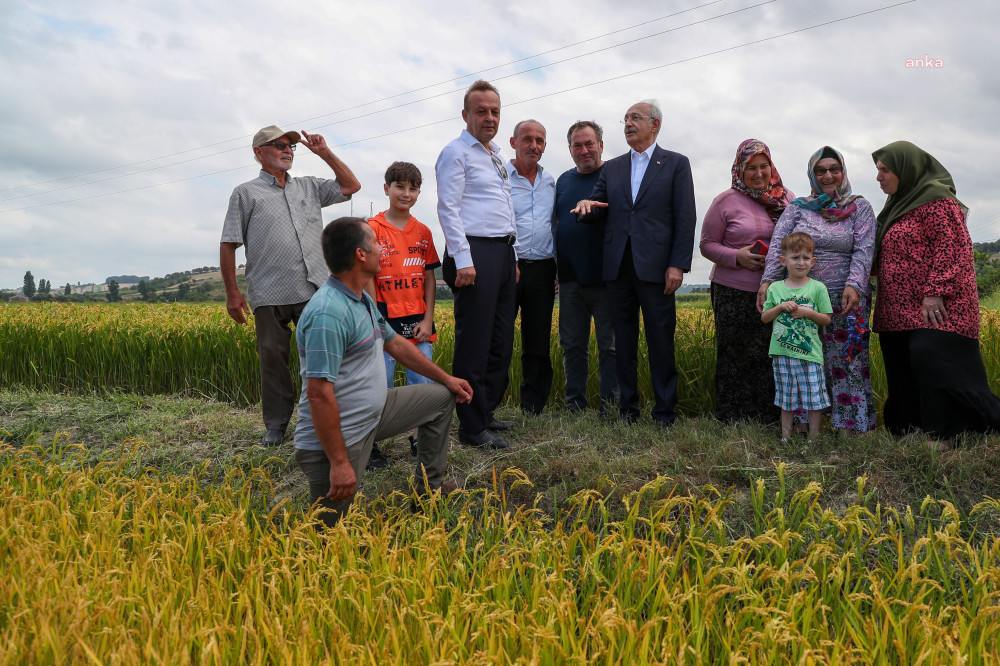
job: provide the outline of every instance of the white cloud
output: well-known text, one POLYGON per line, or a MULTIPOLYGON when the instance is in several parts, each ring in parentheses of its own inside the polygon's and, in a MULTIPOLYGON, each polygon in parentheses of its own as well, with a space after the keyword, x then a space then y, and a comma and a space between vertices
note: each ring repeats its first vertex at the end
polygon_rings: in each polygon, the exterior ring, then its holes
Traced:
MULTIPOLYGON (((419 165, 426 181, 415 214, 436 231, 433 165, 440 148, 461 131, 461 90, 478 70, 503 65, 484 74, 500 88, 504 104, 501 145, 518 119, 535 116, 548 127, 550 144, 542 163, 556 174, 570 167, 564 128, 583 117, 605 125, 607 158, 626 150, 618 120, 632 101, 658 97, 667 117, 660 143, 692 158, 700 216, 728 181, 735 146, 749 135, 767 141, 788 187, 804 194, 806 158, 827 142, 843 150, 855 189, 882 206, 869 153, 889 141, 906 137, 936 155, 953 172, 961 197, 973 210, 969 228, 977 241, 1000 237, 999 200, 990 168, 1000 145, 994 122, 1000 110, 1000 78, 987 52, 1000 11, 993 0, 967 0, 961 3, 921 2, 669 66, 662 65, 892 4, 867 0, 784 0, 520 75, 506 75, 756 4, 755 0, 641 2, 554 2, 476 6, 440 0, 405 6, 394 3, 249 2, 236 4, 48 1, 0 4, 0 121, 8 130, 7 157, 0 165, 0 287, 18 287, 26 269, 57 284, 96 281, 122 273, 158 275, 217 262, 222 219, 232 187, 256 175, 248 137, 267 123, 322 132, 363 182, 352 209, 361 216, 384 207, 382 172, 396 158, 419 165), (507 63, 702 4, 702 8, 511 65, 507 63), (904 61, 926 55, 943 60, 941 69, 907 69, 904 61), (74 199, 82 201, 17 210, 12 209, 74 199), (117 194, 112 193, 185 179, 173 184, 117 194), (136 171, 185 160, 176 165, 132 175, 136 171)), ((304 149, 297 155, 296 174, 326 174, 326 167, 304 149)), ((689 281, 706 282, 709 265, 698 257, 689 281)), ((351 203, 326 210, 325 220, 350 212, 351 203)))

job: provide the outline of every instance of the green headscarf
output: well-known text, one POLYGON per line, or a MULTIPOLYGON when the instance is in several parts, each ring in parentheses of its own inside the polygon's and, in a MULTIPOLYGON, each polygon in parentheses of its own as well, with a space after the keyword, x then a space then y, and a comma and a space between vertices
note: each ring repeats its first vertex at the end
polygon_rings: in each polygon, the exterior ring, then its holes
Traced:
POLYGON ((962 206, 963 210, 968 210, 957 198, 954 182, 949 172, 937 159, 915 145, 907 141, 897 141, 875 151, 872 155, 875 162, 881 161, 899 180, 897 191, 888 197, 883 208, 877 217, 876 252, 880 249, 884 237, 888 229, 906 213, 924 204, 942 199, 954 199, 962 206))

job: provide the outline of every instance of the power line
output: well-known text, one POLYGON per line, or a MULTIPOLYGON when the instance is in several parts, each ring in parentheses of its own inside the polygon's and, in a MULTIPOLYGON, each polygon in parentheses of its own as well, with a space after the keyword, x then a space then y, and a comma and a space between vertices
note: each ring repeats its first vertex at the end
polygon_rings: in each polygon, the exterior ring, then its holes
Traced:
MULTIPOLYGON (((321 118, 362 108, 432 88, 441 85, 458 81, 523 62, 616 34, 654 23, 715 4, 727 0, 712 0, 707 3, 596 36, 502 64, 493 66, 480 70, 378 99, 302 120, 282 123, 289 126, 300 125, 321 118)), ((246 135, 189 149, 121 165, 35 183, 0 189, 3 192, 32 187, 92 175, 143 164, 229 143, 233 141, 244 140, 252 137, 252 135, 246 135)), ((153 168, 122 175, 122 177, 209 157, 244 148, 240 147, 153 168)), ((62 188, 38 193, 43 194, 71 188, 62 188)), ((32 195, 24 195, 0 200, 5 201, 32 195)), ((79 186, 100 182, 108 179, 104 179, 81 184, 79 186)), ((455 90, 449 90, 446 94, 451 94, 455 90)), ((390 107, 384 111, 401 107, 390 107)))
MULTIPOLYGON (((778 1, 776 0, 765 0, 757 4, 735 10, 680 26, 634 39, 623 42, 610 46, 549 63, 499 77, 492 79, 496 81, 512 78, 521 74, 530 72, 560 64, 591 55, 634 43, 680 30, 685 28, 704 23, 752 9, 778 1)), ((33 197, 76 188, 115 179, 128 177, 138 174, 161 169, 198 160, 220 155, 238 150, 244 150, 245 146, 241 146, 197 157, 161 165, 125 174, 120 174, 65 187, 47 190, 46 191, 9 197, 0 200, 1 202, 33 197)), ((318 126, 317 129, 322 128, 329 127, 359 119, 367 118, 377 114, 398 109, 452 94, 463 90, 463 87, 427 96, 368 113, 354 116, 323 125, 318 126)), ((554 49, 544 53, 550 53, 567 47, 561 47, 558 49, 554 49)), ((363 104, 353 108, 360 108, 369 104, 363 104)), ((518 62, 532 58, 525 58, 514 62, 518 62)), ((394 97, 410 93, 400 93, 402 94, 393 96, 394 97)), ((490 70, 481 70, 477 74, 490 70)), ((583 41, 591 41, 598 38, 591 38, 592 39, 583 41)), ((309 121, 300 121, 300 124, 309 121)), ((315 118, 326 117, 324 116, 318 116, 315 118)), ((324 114, 328 116, 334 114, 324 114)), ((723 0, 714 0, 717 2, 723 0)), ((684 12, 692 10, 684 10, 684 12)), ((333 113, 340 113, 340 111, 333 113)))
MULTIPOLYGON (((760 7, 778 0, 764 0, 759 3, 690 23, 622 42, 574 56, 530 68, 492 79, 498 81, 515 77, 527 73, 547 68, 628 45, 715 20, 760 7)), ((64 187, 52 189, 41 192, 19 195, 0 199, 0 202, 11 201, 18 199, 28 198, 76 188, 117 179, 166 168, 239 150, 245 150, 243 145, 218 152, 147 168, 126 174, 120 174, 64 187)), ((377 114, 398 109, 452 94, 465 88, 459 88, 404 102, 393 106, 363 114, 354 116, 323 125, 318 125, 317 129, 329 127, 359 119, 367 118, 377 114)), ((565 47, 558 48, 544 53, 550 53, 565 47)), ((299 121, 303 123, 308 121, 299 121)))
MULTIPOLYGON (((604 79, 514 102, 504 105, 510 107, 595 86, 677 65, 682 64, 766 42, 851 20, 916 2, 918 0, 904 0, 904 1, 782 33, 678 60, 648 68, 604 79)), ((104 196, 109 196, 157 187, 238 170, 246 167, 234 168, 145 186, 62 201, 45 203, 18 208, 0 210, 0 214, 59 204, 76 202, 104 196)), ((453 122, 455 118, 448 118, 347 142, 336 144, 336 148, 370 141, 448 122, 453 122)))

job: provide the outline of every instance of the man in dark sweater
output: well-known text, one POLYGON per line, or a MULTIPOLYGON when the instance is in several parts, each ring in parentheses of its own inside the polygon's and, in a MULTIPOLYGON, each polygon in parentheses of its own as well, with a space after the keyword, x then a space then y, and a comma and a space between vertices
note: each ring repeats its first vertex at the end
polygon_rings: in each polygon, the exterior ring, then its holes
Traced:
POLYGON ((589 374, 589 359, 590 323, 593 318, 597 336, 600 407, 602 413, 616 403, 618 390, 615 363, 615 345, 610 302, 602 275, 603 225, 579 224, 576 214, 570 212, 580 200, 588 198, 603 168, 603 130, 596 122, 579 120, 569 128, 567 135, 571 155, 576 167, 563 173, 557 181, 553 215, 557 221, 556 238, 559 290, 559 330, 566 382, 566 405, 569 410, 579 410, 587 407, 587 385, 589 374))

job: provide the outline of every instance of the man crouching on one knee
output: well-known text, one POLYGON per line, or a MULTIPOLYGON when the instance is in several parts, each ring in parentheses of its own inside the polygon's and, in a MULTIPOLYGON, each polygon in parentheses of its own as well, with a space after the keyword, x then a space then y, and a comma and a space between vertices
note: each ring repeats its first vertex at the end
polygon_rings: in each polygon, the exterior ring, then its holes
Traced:
POLYGON ((331 275, 311 299, 301 314, 296 333, 303 385, 294 440, 297 461, 310 482, 310 501, 334 511, 323 515, 324 523, 334 524, 349 507, 361 479, 374 442, 418 428, 419 447, 415 471, 415 488, 419 494, 442 487, 447 463, 449 427, 455 402, 468 403, 473 393, 468 381, 449 375, 391 329, 363 288, 379 271, 380 247, 371 228, 364 219, 345 217, 331 222, 322 233, 322 250, 331 275), (402 365, 438 382, 387 389, 383 349, 402 365))

